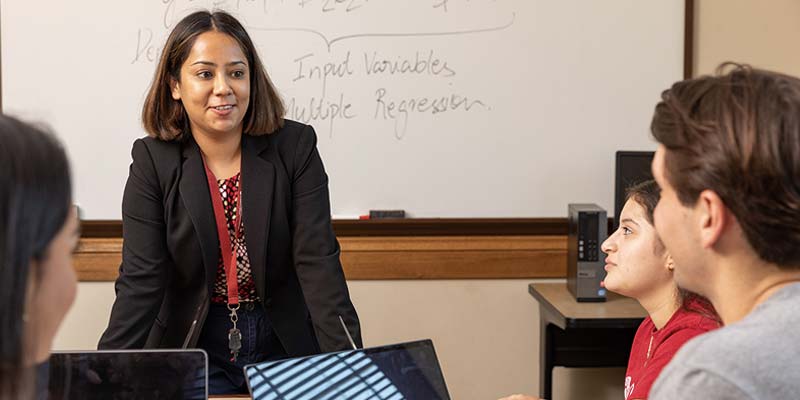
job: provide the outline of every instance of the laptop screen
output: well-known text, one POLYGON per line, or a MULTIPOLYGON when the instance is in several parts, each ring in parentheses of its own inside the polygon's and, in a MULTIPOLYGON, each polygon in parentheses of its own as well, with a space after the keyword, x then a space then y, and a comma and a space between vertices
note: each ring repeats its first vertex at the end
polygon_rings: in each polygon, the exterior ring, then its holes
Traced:
POLYGON ((48 391, 51 400, 74 399, 207 399, 207 354, 201 350, 129 350, 119 351, 56 352, 50 356, 48 391))
POLYGON ((378 399, 441 399, 448 400, 449 396, 433 345, 430 340, 419 341, 378 347, 323 354, 313 356, 247 365, 245 371, 253 400, 294 399, 353 399, 357 400, 378 399))

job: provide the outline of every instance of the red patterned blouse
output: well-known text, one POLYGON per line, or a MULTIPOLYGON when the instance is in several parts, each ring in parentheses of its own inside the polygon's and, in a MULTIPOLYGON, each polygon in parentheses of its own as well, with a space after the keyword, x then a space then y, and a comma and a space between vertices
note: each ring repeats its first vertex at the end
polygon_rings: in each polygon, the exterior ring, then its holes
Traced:
MULTIPOLYGON (((234 234, 236 218, 239 218, 239 210, 237 209, 238 199, 240 195, 240 173, 227 179, 217 180, 221 196, 229 234, 237 255, 237 274, 239 289, 239 302, 246 302, 259 301, 246 246, 244 220, 240 225, 240 234, 238 240, 234 234)), ((225 304, 227 300, 227 282, 221 250, 215 280, 211 302, 225 304)))

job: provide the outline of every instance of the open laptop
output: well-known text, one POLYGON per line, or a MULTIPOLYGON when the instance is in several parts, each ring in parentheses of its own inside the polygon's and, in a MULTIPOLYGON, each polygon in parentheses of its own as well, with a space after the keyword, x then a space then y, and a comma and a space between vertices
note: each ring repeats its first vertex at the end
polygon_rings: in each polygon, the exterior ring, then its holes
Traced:
POLYGON ((253 400, 276 400, 311 399, 328 400, 415 399, 446 400, 450 399, 432 341, 428 339, 419 341, 331 353, 253 364, 245 366, 245 376, 253 400))
POLYGON ((207 354, 202 350, 131 350, 109 351, 55 352, 51 355, 49 365, 49 383, 48 387, 50 400, 73 399, 89 400, 100 399, 206 399, 208 395, 208 363, 207 354))

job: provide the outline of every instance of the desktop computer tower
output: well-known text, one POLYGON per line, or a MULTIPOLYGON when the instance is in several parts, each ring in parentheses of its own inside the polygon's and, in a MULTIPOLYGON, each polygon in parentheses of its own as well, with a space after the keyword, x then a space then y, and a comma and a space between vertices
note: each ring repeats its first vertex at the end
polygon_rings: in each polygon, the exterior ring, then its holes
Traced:
POLYGON ((602 302, 606 300, 606 290, 600 286, 600 282, 605 278, 605 255, 600 249, 602 242, 607 238, 607 214, 605 210, 594 204, 568 204, 568 252, 567 285, 569 290, 578 302, 602 302))

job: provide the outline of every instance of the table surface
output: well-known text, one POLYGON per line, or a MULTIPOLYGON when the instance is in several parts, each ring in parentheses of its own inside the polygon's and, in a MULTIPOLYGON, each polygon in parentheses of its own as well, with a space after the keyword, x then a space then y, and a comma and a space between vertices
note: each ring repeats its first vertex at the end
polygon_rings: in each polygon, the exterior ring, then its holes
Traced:
POLYGON ((576 325, 618 324, 637 326, 641 320, 647 316, 646 312, 636 300, 609 292, 606 302, 577 302, 574 296, 569 291, 565 283, 534 283, 529 285, 529 292, 540 304, 544 310, 548 312, 551 322, 563 329, 576 325))

